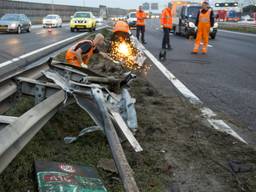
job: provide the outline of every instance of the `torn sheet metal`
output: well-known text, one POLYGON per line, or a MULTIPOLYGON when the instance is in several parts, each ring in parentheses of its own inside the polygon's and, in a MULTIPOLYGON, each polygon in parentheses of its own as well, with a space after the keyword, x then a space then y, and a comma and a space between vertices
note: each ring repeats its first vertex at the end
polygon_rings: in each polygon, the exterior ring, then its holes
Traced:
MULTIPOLYGON (((125 74, 123 80, 116 80, 112 78, 107 78, 110 83, 117 82, 121 89, 121 93, 117 94, 108 90, 108 86, 105 86, 106 80, 103 75, 98 79, 94 76, 90 76, 76 69, 64 66, 59 65, 57 71, 55 66, 48 71, 42 72, 45 76, 53 81, 70 95, 73 95, 78 105, 89 114, 96 124, 96 126, 102 128, 100 129, 105 130, 105 120, 103 117, 101 109, 102 107, 107 109, 108 116, 110 116, 110 111, 114 111, 119 114, 122 119, 122 121, 120 119, 116 119, 117 115, 112 119, 115 125, 120 126, 120 122, 124 122, 127 128, 131 129, 134 133, 138 127, 137 120, 137 116, 135 108, 135 99, 131 97, 126 85, 128 85, 130 81, 134 79, 136 76, 130 73, 125 74), (99 97, 99 90, 102 94, 102 97, 104 101, 104 106, 99 107, 97 104, 99 97), (91 80, 95 80, 96 78, 98 82, 102 80, 103 84, 95 83, 91 80), (73 80, 80 80, 78 82, 73 80)), ((69 137, 65 138, 65 142, 73 142, 81 136, 91 131, 85 129, 76 137, 69 137)), ((127 139, 131 144, 135 151, 142 151, 142 147, 138 144, 134 145, 132 140, 137 139, 130 137, 131 134, 128 134, 130 136, 127 139)), ((127 138, 127 134, 125 135, 127 138)))
POLYGON ((102 128, 98 126, 93 126, 85 128, 81 131, 80 132, 78 136, 76 136, 70 137, 72 136, 66 137, 65 136, 64 141, 67 145, 68 144, 75 142, 78 138, 83 136, 89 133, 102 130, 102 128))

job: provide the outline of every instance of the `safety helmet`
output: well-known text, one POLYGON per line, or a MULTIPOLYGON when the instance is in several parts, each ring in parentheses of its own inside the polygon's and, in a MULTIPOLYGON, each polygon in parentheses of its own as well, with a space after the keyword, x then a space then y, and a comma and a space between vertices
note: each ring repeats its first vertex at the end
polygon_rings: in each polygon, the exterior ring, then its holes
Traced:
POLYGON ((116 32, 122 32, 129 33, 129 26, 126 22, 122 21, 117 21, 115 25, 114 26, 113 30, 114 34, 116 32))

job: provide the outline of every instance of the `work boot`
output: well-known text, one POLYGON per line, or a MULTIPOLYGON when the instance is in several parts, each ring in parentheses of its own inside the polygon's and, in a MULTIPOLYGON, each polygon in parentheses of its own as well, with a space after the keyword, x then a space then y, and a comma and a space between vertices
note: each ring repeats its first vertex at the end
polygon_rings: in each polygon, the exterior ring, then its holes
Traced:
POLYGON ((198 49, 195 49, 195 47, 191 53, 192 54, 198 54, 198 49))
POLYGON ((207 53, 207 49, 206 48, 202 48, 202 54, 206 54, 207 53))
POLYGON ((199 46, 197 45, 195 45, 193 51, 192 50, 191 54, 197 54, 199 49, 199 46))

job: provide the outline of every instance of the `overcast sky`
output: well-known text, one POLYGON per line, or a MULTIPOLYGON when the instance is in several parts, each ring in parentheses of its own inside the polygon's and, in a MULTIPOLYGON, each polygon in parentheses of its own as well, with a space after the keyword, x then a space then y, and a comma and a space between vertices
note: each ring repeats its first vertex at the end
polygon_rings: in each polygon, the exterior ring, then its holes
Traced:
POLYGON ((135 8, 139 5, 145 2, 159 2, 161 7, 168 3, 171 0, 19 0, 22 1, 38 2, 47 3, 52 3, 52 1, 57 4, 62 4, 71 5, 82 6, 83 4, 87 5, 85 6, 98 7, 100 3, 102 5, 106 5, 109 7, 113 7, 124 8, 128 9, 131 8, 135 8))

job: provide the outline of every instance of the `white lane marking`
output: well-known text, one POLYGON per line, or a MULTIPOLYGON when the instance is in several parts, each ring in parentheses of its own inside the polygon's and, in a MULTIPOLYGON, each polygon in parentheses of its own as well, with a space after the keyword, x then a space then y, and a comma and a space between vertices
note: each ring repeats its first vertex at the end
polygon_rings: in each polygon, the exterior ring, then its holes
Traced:
POLYGON ((247 33, 239 32, 224 30, 218 29, 220 30, 217 31, 221 32, 235 34, 245 36, 256 37, 256 34, 247 33))
MULTIPOLYGON (((209 44, 208 43, 208 47, 212 48, 214 46, 209 44)), ((202 41, 200 44, 201 45, 203 45, 202 41)))
MULTIPOLYGON (((74 36, 71 37, 57 42, 39 49, 35 50, 20 56, 4 62, 2 63, 0 63, 0 69, 5 66, 9 65, 13 63, 26 58, 33 55, 38 53, 55 46, 61 44, 65 42, 76 38, 81 37, 88 33, 89 32, 84 32, 86 33, 82 33, 78 35, 74 36)), ((99 30, 105 28, 105 26, 97 28, 97 30, 99 30)))
MULTIPOLYGON (((139 42, 137 42, 138 45, 151 60, 156 66, 171 83, 175 86, 178 91, 194 105, 201 106, 203 106, 203 102, 191 91, 178 79, 160 62, 153 56, 151 52, 150 52, 139 42)), ((201 114, 202 114, 213 128, 219 131, 224 132, 231 135, 242 142, 247 144, 247 142, 238 134, 227 124, 221 119, 217 119, 217 115, 209 108, 205 107, 200 107, 201 114)))

